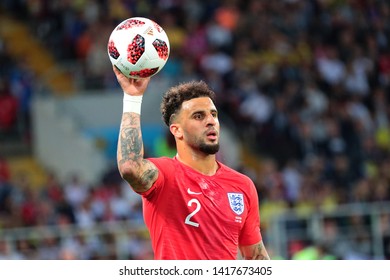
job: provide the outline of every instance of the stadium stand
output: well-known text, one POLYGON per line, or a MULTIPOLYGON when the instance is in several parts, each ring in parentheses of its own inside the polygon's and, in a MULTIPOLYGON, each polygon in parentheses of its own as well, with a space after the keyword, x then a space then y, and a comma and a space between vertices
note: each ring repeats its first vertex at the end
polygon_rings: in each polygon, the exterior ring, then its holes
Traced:
MULTIPOLYGON (((240 141, 242 158, 235 164, 254 180, 258 189, 264 237, 272 258, 295 259, 390 259, 390 156, 389 91, 390 79, 390 3, 386 0, 327 0, 287 0, 277 1, 257 0, 165 1, 161 0, 127 1, 84 0, 78 1, 35 1, 7 0, 0 3, 0 57, 1 63, 0 80, 9 82, 11 95, 18 100, 18 117, 13 124, 17 135, 10 136, 0 131, 0 150, 2 157, 0 184, 0 259, 143 259, 152 258, 147 236, 143 227, 139 201, 122 183, 115 168, 110 164, 96 184, 85 183, 86 194, 75 189, 72 195, 65 195, 70 182, 44 166, 31 173, 44 175, 35 179, 28 176, 9 174, 7 169, 13 169, 16 156, 20 156, 35 167, 33 130, 31 123, 31 98, 88 95, 98 98, 118 90, 106 53, 106 39, 114 26, 125 18, 137 15, 153 18, 165 28, 172 43, 171 56, 165 68, 155 78, 156 84, 165 86, 189 79, 203 79, 216 91, 224 122, 240 141), (80 200, 80 204, 72 204, 73 199, 80 200)), ((100 139, 97 144, 103 147, 110 141, 100 139)), ((29 165, 23 170, 35 170, 29 165)))

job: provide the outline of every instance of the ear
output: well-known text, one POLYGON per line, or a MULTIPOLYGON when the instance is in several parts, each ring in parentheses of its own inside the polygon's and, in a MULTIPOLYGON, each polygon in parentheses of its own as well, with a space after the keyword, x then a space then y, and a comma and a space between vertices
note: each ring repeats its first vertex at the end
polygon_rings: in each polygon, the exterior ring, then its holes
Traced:
POLYGON ((174 137, 178 139, 182 139, 183 135, 182 130, 179 124, 177 123, 173 123, 175 124, 171 124, 169 128, 171 133, 172 133, 174 137))

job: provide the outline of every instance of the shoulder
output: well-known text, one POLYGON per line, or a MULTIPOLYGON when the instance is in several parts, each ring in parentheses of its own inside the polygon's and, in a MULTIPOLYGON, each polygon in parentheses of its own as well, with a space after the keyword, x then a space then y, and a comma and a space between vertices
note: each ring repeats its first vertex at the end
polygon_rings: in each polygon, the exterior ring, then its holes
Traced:
POLYGON ((238 171, 219 162, 217 163, 219 163, 221 167, 220 172, 221 170, 220 175, 219 177, 223 180, 229 181, 229 182, 237 187, 241 192, 245 194, 249 197, 251 198, 253 197, 257 197, 257 190, 253 181, 250 177, 238 171))
POLYGON ((224 164, 220 162, 217 163, 220 165, 221 173, 222 174, 227 177, 233 178, 249 184, 253 185, 253 182, 251 178, 250 178, 246 175, 224 164))

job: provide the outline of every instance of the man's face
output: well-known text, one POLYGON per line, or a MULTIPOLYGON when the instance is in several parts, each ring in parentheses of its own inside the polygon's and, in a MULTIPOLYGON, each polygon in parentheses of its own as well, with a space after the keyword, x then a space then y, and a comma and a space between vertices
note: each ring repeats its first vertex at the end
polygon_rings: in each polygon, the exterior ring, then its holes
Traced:
POLYGON ((219 148, 219 131, 220 127, 218 117, 217 110, 211 99, 207 97, 199 97, 183 102, 180 112, 178 113, 176 121, 180 127, 181 132, 181 136, 188 146, 196 150, 198 150, 206 154, 214 154, 218 152, 219 148))

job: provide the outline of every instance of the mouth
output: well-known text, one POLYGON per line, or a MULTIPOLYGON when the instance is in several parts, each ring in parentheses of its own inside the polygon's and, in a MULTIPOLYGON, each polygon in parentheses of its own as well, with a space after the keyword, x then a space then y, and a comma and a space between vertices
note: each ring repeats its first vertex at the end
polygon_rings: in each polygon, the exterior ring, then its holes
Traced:
POLYGON ((210 140, 213 140, 214 141, 218 139, 218 135, 217 131, 213 130, 211 130, 206 133, 206 137, 210 140))

